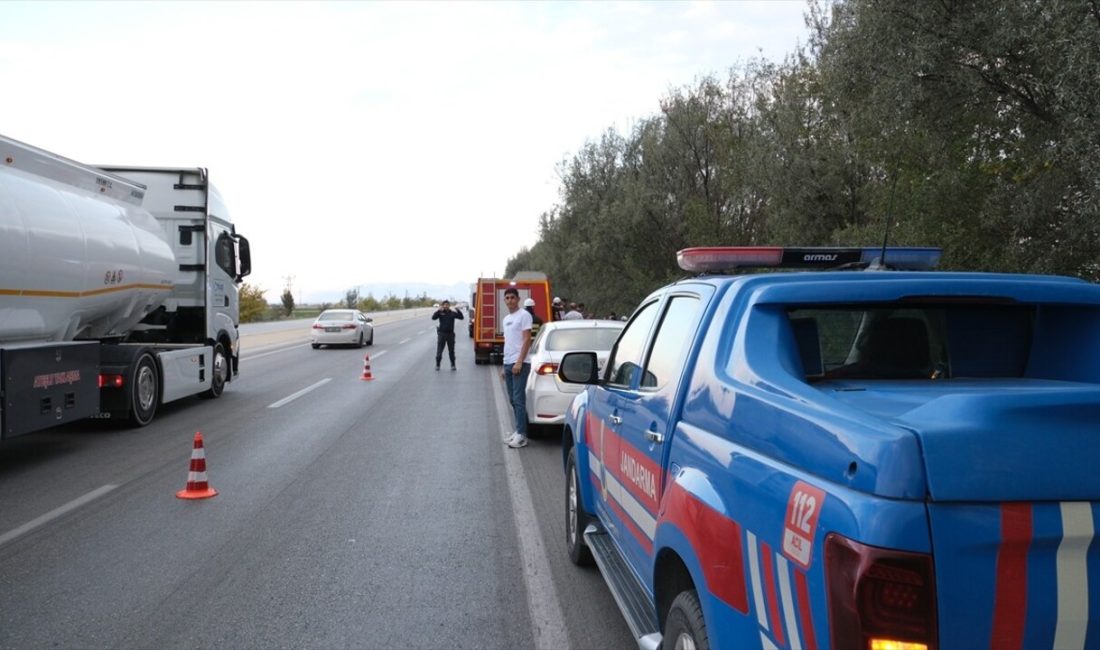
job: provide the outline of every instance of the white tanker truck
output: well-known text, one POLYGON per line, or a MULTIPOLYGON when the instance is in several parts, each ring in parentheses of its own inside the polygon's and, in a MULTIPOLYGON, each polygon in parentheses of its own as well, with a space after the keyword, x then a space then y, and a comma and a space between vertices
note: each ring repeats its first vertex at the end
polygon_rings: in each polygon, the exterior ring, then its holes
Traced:
POLYGON ((217 397, 237 374, 239 357, 237 283, 251 271, 248 241, 236 233, 225 206, 203 168, 148 168, 92 167, 0 136, 0 440, 87 417, 110 417, 143 426, 151 422, 160 404, 194 395, 217 397))

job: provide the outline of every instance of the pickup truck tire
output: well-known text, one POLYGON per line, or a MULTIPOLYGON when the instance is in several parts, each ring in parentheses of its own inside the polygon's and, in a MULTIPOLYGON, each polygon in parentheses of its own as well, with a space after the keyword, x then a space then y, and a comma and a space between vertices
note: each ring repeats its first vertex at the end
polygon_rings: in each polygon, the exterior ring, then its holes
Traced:
POLYGON ((132 425, 138 427, 143 427, 150 423, 154 418, 159 400, 159 376, 156 363, 152 355, 147 352, 141 355, 135 364, 132 378, 130 382, 131 400, 129 419, 132 425))
POLYGON ((583 538, 584 531, 589 522, 590 516, 584 509, 579 490, 579 479, 576 461, 576 447, 570 450, 567 463, 566 509, 566 529, 568 554, 571 561, 577 566, 590 566, 594 563, 591 551, 587 546, 583 538))
POLYGON ((662 647, 668 650, 709 650, 709 640, 696 590, 692 589, 681 592, 673 601, 670 607, 663 636, 662 647))

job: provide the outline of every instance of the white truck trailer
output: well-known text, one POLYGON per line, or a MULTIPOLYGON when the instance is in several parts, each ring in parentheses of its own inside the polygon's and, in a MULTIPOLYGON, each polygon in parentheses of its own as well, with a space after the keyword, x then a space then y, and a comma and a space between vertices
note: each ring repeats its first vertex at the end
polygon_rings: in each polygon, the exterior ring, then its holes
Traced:
POLYGON ((197 394, 217 398, 239 370, 238 284, 250 271, 249 241, 236 233, 224 205, 204 168, 146 168, 94 167, 0 136, 0 440, 88 417, 120 418, 140 427, 152 421, 160 404, 197 394))

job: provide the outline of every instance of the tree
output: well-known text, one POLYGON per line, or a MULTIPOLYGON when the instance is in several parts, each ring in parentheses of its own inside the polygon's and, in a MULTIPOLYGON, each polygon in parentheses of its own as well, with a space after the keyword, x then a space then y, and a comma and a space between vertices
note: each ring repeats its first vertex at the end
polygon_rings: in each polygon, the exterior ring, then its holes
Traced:
POLYGON ((241 322, 254 322, 260 320, 267 310, 268 306, 262 288, 253 286, 248 283, 243 283, 240 288, 239 292, 240 308, 240 318, 241 322))
POLYGON ((290 287, 286 287, 282 293, 281 300, 284 312, 286 317, 290 317, 294 311, 295 305, 295 301, 290 287))
POLYGON ((359 288, 354 288, 346 291, 345 298, 345 306, 349 309, 356 309, 359 303, 359 288))

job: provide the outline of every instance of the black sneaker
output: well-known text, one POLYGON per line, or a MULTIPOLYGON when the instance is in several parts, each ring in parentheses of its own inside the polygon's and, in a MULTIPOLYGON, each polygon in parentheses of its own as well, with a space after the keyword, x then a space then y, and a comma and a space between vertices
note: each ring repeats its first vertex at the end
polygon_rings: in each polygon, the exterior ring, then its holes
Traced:
POLYGON ((451 365, 451 371, 456 371, 457 369, 455 365, 451 365))
POLYGON ((436 367, 435 365, 435 370, 438 371, 440 370, 440 366, 438 364, 436 367))

